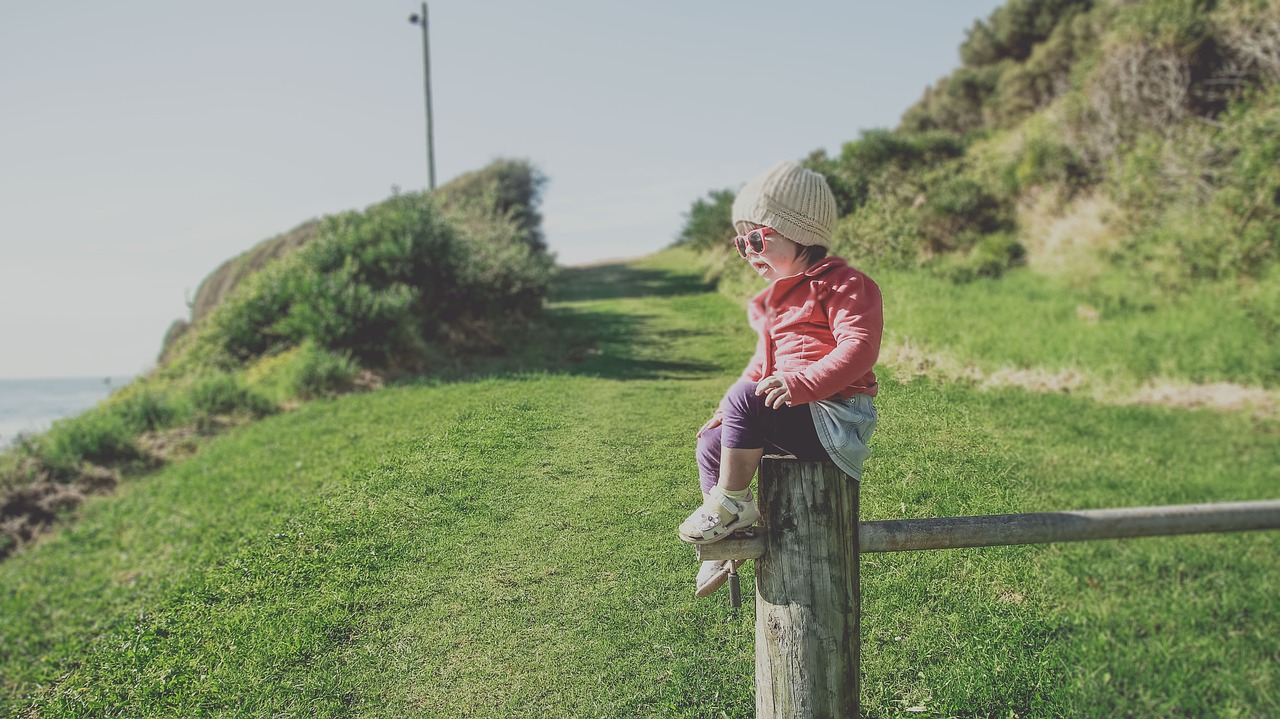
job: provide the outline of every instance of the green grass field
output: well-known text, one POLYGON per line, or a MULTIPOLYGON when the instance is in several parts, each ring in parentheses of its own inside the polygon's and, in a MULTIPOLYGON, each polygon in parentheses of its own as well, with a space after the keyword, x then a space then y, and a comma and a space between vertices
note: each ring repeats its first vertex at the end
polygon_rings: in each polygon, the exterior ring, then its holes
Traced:
MULTIPOLYGON (((752 351, 741 306, 701 284, 693 256, 669 251, 639 262, 569 270, 562 278, 548 335, 518 356, 446 373, 445 378, 305 405, 213 439, 194 457, 124 484, 114 496, 89 500, 63 529, 0 563, 0 715, 24 717, 749 717, 753 715, 753 605, 732 612, 725 597, 693 597, 694 554, 673 530, 698 499, 691 437, 752 351)), ((1280 532, 1261 532, 863 556, 862 703, 867 717, 1275 717, 1280 711, 1280 532)), ((1280 497, 1280 426, 1247 415, 1099 405, 1083 398, 895 379, 884 372, 873 455, 861 488, 864 520, 1280 497)))
POLYGON ((1127 288, 1128 297, 1104 302, 1070 286, 1067 281, 1020 268, 1001 277, 960 284, 937 280, 922 272, 887 271, 875 274, 886 301, 886 340, 910 340, 990 369, 1004 367, 1079 371, 1116 388, 1127 389, 1155 378, 1193 382, 1226 382, 1270 388, 1280 387, 1280 345, 1274 335, 1275 317, 1250 313, 1248 304, 1226 296, 1224 289, 1203 288, 1175 300, 1146 295, 1140 288, 1127 288))

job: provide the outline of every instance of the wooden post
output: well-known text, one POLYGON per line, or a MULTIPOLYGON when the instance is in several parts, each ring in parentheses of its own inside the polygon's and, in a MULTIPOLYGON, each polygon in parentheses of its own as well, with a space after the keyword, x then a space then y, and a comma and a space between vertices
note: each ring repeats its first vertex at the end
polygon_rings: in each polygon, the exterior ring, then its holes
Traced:
POLYGON ((759 491, 767 550, 756 563, 756 715, 758 719, 845 719, 858 717, 859 671, 858 483, 829 462, 800 461, 790 457, 767 456, 761 461, 759 491))

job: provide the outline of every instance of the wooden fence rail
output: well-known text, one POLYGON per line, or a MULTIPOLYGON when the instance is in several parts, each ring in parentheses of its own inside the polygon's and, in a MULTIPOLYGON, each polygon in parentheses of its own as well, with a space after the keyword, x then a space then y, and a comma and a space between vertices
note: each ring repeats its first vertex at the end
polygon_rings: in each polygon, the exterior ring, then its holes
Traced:
POLYGON ((1280 529, 1280 500, 946 518, 858 521, 859 485, 830 462, 804 462, 791 457, 765 456, 758 475, 762 523, 755 531, 698 548, 698 559, 756 559, 756 718, 843 719, 858 716, 859 674, 859 590, 858 557, 861 553, 957 548, 1217 532, 1280 529))
MULTIPOLYGON (((1189 534, 1280 529, 1280 500, 1254 501, 1036 513, 915 519, 859 521, 859 553, 872 553, 1012 545, 1189 534)), ((734 537, 699 549, 699 557, 704 559, 759 558, 765 553, 765 536, 734 537)))

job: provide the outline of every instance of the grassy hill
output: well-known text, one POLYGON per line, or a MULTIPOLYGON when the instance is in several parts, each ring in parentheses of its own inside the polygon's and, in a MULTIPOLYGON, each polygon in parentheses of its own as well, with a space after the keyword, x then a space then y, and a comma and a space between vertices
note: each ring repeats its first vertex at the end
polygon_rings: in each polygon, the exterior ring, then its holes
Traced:
MULTIPOLYGON (((697 497, 691 436, 751 351, 752 341, 737 301, 704 285, 691 253, 677 249, 636 263, 569 270, 556 282, 544 341, 465 373, 316 402, 219 435, 195 456, 86 502, 76 523, 0 562, 0 708, 14 716, 749 717, 752 713, 753 611, 692 597, 693 553, 673 532, 697 497)), ((870 556, 863 559, 863 700, 866 716, 1144 716, 1267 717, 1279 714, 1280 535, 1256 533, 870 556)), ((1249 414, 1101 405, 1087 398, 934 381, 882 366, 881 420, 862 490, 865 519, 1265 498, 1280 487, 1280 427, 1249 414)))
POLYGON ((111 491, 125 475, 148 471, 193 451, 199 440, 229 426, 259 418, 312 399, 379 386, 386 378, 439 373, 477 356, 500 355, 540 325, 546 291, 556 268, 543 239, 537 205, 544 178, 527 161, 497 160, 481 170, 460 176, 432 193, 399 193, 362 211, 350 211, 315 220, 261 243, 216 269, 201 285, 189 320, 178 320, 167 333, 158 366, 86 413, 56 422, 48 432, 20 439, 15 447, 0 453, 0 558, 41 534, 87 496, 111 491))
MULTIPOLYGON (((535 208, 543 178, 526 162, 500 161, 428 195, 413 193, 302 225, 227 262, 202 285, 192 316, 171 329, 160 369, 95 408, 0 456, 0 716, 32 717, 171 716, 464 717, 749 717, 753 710, 753 611, 691 596, 696 563, 673 529, 698 500, 692 437, 754 347, 740 301, 759 286, 727 246, 729 189, 694 203, 679 246, 632 263, 556 269, 535 208)), ((1278 498, 1280 487, 1280 3, 1260 0, 1011 0, 969 30, 958 69, 927 90, 896 129, 867 131, 833 155, 805 159, 830 179, 841 207, 834 249, 878 279, 887 305, 879 423, 861 493, 864 520, 1278 498)), ((1024 717, 1280 717, 1280 532, 863 556, 862 697, 865 716, 1024 717)))

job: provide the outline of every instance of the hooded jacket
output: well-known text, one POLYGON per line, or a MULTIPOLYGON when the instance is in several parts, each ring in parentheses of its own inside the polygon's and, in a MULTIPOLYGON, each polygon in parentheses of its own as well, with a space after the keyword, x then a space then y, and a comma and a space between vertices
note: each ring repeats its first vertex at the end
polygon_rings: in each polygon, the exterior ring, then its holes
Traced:
POLYGON ((857 395, 876 396, 877 384, 872 369, 878 357, 883 331, 882 297, 878 286, 868 277, 838 257, 827 257, 803 273, 778 279, 752 299, 748 306, 748 321, 758 334, 757 350, 741 376, 747 380, 758 381, 769 375, 779 375, 790 393, 792 406, 827 399, 842 399, 857 395))

